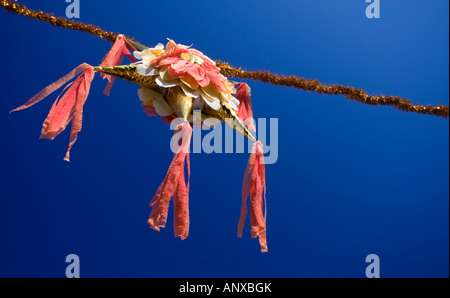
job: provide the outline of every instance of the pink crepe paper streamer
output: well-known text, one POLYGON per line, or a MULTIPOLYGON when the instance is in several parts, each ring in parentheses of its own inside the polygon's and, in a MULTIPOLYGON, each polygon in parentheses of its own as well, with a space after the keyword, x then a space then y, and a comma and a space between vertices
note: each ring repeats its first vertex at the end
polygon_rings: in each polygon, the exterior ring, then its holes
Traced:
MULTIPOLYGON (((253 144, 252 150, 243 179, 241 215, 238 225, 238 237, 242 237, 243 230, 248 209, 246 202, 250 195, 250 203, 251 207, 250 216, 251 234, 252 238, 259 237, 259 240, 262 252, 268 252, 266 237, 266 203, 265 192, 266 188, 265 181, 265 170, 262 144, 259 141, 253 144)), ((240 83, 237 88, 236 98, 240 101, 239 108, 237 114, 247 125, 248 129, 252 131, 256 131, 253 120, 253 113, 251 103, 251 89, 246 83, 240 83)))
POLYGON ((184 169, 181 171, 179 180, 174 196, 174 229, 175 237, 180 237, 182 241, 187 238, 189 234, 189 189, 190 167, 189 154, 187 154, 186 157, 188 176, 188 181, 185 185, 185 176, 184 169))
MULTIPOLYGON (((126 46, 128 42, 127 42, 123 34, 117 35, 117 37, 115 42, 108 53, 106 54, 101 63, 100 66, 114 66, 122 64, 124 56, 125 54, 129 60, 133 63, 137 61, 129 51, 126 46)), ((108 80, 108 83, 104 90, 103 94, 109 96, 112 86, 115 80, 113 76, 101 73, 100 76, 108 80)))
POLYGON ((244 121, 246 121, 247 128, 251 131, 256 131, 253 121, 253 115, 251 101, 251 88, 245 83, 240 83, 237 88, 236 98, 240 101, 238 108, 237 116, 243 120, 244 121), (245 120, 249 119, 249 121, 245 120))
POLYGON ((243 230, 248 209, 246 202, 249 195, 250 195, 250 203, 251 207, 250 214, 251 236, 253 238, 259 237, 259 241, 261 248, 261 252, 267 252, 268 250, 266 238, 266 199, 265 194, 266 190, 265 177, 265 169, 263 161, 263 150, 262 145, 259 141, 254 143, 244 176, 242 192, 242 197, 241 216, 238 225, 238 237, 242 237, 243 230))
POLYGON ((77 139, 78 132, 81 131, 82 125, 83 107, 89 93, 91 83, 95 73, 93 67, 85 63, 83 63, 65 76, 42 90, 23 105, 11 111, 12 112, 28 108, 39 102, 65 84, 78 74, 82 73, 75 81, 67 86, 56 100, 53 105, 43 125, 40 138, 43 138, 52 140, 64 130, 72 120, 72 124, 69 143, 64 160, 70 161, 70 150, 77 139))
POLYGON ((159 231, 161 227, 165 227, 167 220, 169 204, 172 197, 174 197, 174 221, 175 237, 181 237, 182 240, 188 236, 189 224, 189 209, 188 196, 189 182, 185 185, 185 178, 184 171, 185 159, 187 160, 188 178, 188 182, 190 177, 189 150, 192 134, 192 129, 188 122, 181 125, 181 129, 174 133, 182 133, 181 137, 182 143, 179 147, 172 161, 166 176, 162 183, 158 189, 150 204, 152 208, 148 223, 152 229, 159 231))

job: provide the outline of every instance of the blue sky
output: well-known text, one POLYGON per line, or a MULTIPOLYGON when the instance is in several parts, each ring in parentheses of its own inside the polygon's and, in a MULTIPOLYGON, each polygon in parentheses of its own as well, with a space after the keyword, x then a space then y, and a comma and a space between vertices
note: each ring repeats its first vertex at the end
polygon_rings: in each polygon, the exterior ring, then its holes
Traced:
MULTIPOLYGON (((374 107, 348 101, 343 97, 321 95, 250 81, 255 118, 279 118, 279 157, 277 163, 267 166, 268 236, 269 254, 260 254, 258 240, 250 239, 248 222, 241 240, 235 236, 240 209, 242 177, 249 154, 191 154, 190 235, 184 242, 174 238, 171 208, 167 227, 159 233, 148 228, 149 202, 164 177, 172 158, 169 143, 172 133, 160 119, 147 117, 140 107, 136 85, 117 80, 109 97, 101 95, 105 84, 97 75, 85 106, 83 128, 73 149, 70 164, 63 161, 69 135, 66 131, 53 141, 38 140, 41 126, 56 95, 28 110, 11 115, 7 113, 81 63, 98 64, 111 45, 90 35, 58 28, 0 10, 0 30, 3 35, 0 114, 1 139, 0 156, 0 236, 0 277, 64 277, 66 256, 73 253, 80 256, 82 277, 365 277, 365 256, 373 253, 380 256, 381 277, 449 277, 449 125, 446 119, 401 112, 389 107, 374 107)), ((80 21, 96 24, 107 30, 123 33, 151 46, 170 38, 198 49, 210 57, 252 70, 261 69, 363 88, 371 94, 400 95, 422 105, 449 104, 449 1, 381 1, 381 19, 368 19, 365 15, 366 1, 305 0, 301 1, 125 1, 81 1, 80 21)), ((54 1, 21 1, 29 7, 64 16, 67 2, 54 1)))

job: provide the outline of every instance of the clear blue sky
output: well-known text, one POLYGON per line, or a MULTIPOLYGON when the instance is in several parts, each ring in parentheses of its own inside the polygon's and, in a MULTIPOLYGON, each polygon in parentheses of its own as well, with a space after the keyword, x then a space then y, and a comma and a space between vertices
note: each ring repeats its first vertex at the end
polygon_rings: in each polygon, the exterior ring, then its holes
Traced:
MULTIPOLYGON (((85 107, 83 129, 72 151, 70 164, 63 161, 69 135, 67 130, 52 142, 38 139, 41 127, 55 96, 26 111, 9 115, 8 111, 20 105, 43 88, 81 63, 98 64, 111 45, 87 34, 58 28, 0 10, 0 30, 3 40, 0 50, 2 60, 0 115, 0 237, 0 277, 64 277, 66 254, 79 254, 82 277, 365 277, 365 257, 372 253, 380 255, 382 277, 449 277, 449 123, 446 119, 401 112, 389 107, 374 107, 351 102, 342 97, 320 95, 250 81, 255 117, 279 118, 279 158, 276 164, 267 166, 268 233, 269 254, 260 254, 257 240, 251 239, 247 222, 243 240, 236 237, 240 209, 242 177, 249 154, 191 154, 190 235, 184 242, 174 238, 171 207, 168 226, 159 233, 150 229, 146 223, 150 210, 148 204, 164 176, 172 158, 168 143, 173 132, 160 119, 147 117, 140 107, 136 85, 117 80, 109 98, 101 94, 106 82, 96 77, 85 107)), ((81 21, 96 24, 105 29, 129 35, 150 46, 170 38, 200 50, 210 57, 250 69, 262 69, 364 88, 372 94, 400 95, 423 105, 449 104, 449 1, 381 0, 381 19, 366 19, 364 0, 240 1, 81 1, 81 21)), ((29 7, 64 16, 66 1, 23 1, 29 7)))

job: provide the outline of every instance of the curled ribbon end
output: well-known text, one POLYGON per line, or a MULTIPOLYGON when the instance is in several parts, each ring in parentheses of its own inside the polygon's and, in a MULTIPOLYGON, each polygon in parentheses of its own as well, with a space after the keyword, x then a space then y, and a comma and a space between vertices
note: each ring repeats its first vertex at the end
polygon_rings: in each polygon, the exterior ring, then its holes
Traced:
POLYGON ((150 228, 154 230, 159 232, 161 227, 163 227, 166 225, 162 224, 163 225, 159 224, 157 226, 152 218, 149 218, 147 222, 149 224, 150 228))

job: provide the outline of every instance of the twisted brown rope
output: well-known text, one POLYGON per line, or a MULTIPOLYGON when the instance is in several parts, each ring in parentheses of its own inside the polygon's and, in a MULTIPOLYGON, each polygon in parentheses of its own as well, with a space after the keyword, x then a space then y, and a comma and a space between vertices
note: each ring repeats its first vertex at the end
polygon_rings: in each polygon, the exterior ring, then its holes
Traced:
POLYGON ((435 107, 429 106, 414 105, 407 99, 401 97, 387 96, 369 96, 366 91, 352 87, 334 84, 332 85, 326 85, 317 80, 302 78, 295 76, 285 76, 271 73, 267 71, 247 71, 232 67, 227 63, 218 61, 217 66, 221 68, 221 72, 226 76, 231 77, 238 77, 244 79, 251 79, 255 81, 261 81, 270 84, 297 88, 306 91, 312 91, 320 94, 337 95, 344 95, 351 100, 370 105, 388 105, 402 111, 413 112, 438 116, 446 118, 449 116, 449 106, 440 105, 435 107))
MULTIPOLYGON (((267 71, 248 71, 230 66, 228 63, 217 61, 217 65, 221 70, 222 74, 228 77, 236 77, 244 79, 250 79, 276 85, 291 87, 306 91, 312 91, 320 94, 337 95, 344 95, 350 100, 370 105, 382 105, 391 106, 401 111, 414 112, 424 114, 433 115, 446 118, 449 116, 449 106, 442 105, 436 106, 425 106, 412 104, 409 99, 391 96, 369 96, 366 91, 352 87, 334 84, 332 85, 326 85, 317 80, 302 78, 293 75, 289 76, 274 74, 267 71)), ((24 6, 7 0, 0 0, 0 6, 10 12, 46 22, 58 27, 66 28, 85 32, 97 37, 113 42, 115 41, 118 34, 116 33, 104 31, 100 27, 70 20, 60 17, 56 17, 51 14, 40 11, 35 11, 28 9, 24 6)), ((132 42, 133 46, 141 48, 141 44, 133 42, 133 38, 127 37, 128 40, 132 42)))
POLYGON ((6 10, 13 13, 26 16, 35 19, 46 22, 58 27, 66 28, 80 31, 85 32, 97 37, 113 42, 115 41, 118 34, 111 32, 107 32, 101 29, 100 27, 92 25, 65 19, 65 18, 52 16, 53 14, 40 11, 34 11, 29 9, 24 6, 12 1, 0 0, 0 6, 6 10))

